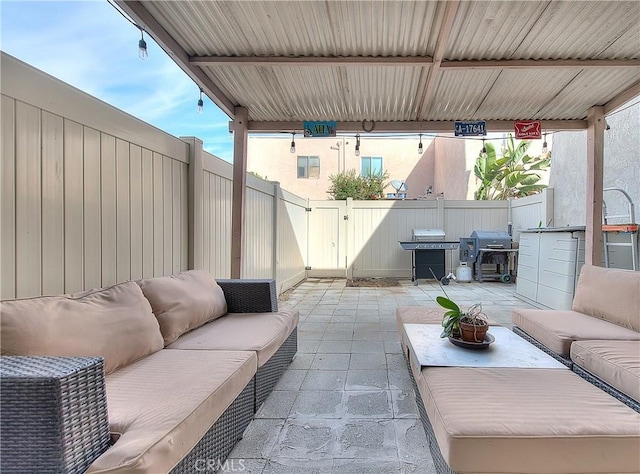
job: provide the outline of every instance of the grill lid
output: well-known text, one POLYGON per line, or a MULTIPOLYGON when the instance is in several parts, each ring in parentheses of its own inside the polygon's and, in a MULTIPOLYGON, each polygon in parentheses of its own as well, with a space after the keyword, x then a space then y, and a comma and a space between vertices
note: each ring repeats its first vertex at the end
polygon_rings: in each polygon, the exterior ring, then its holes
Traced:
POLYGON ((476 230, 471 233, 471 239, 476 242, 476 253, 479 248, 498 248, 511 249, 511 237, 506 231, 496 231, 476 230))
POLYGON ((444 241, 445 235, 445 231, 441 229, 412 229, 412 241, 444 241))

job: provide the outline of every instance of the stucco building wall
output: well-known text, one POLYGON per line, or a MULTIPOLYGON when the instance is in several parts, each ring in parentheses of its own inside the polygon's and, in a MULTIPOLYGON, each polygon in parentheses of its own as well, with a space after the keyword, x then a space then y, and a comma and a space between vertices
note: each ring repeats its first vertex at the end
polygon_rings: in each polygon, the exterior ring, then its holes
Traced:
MULTIPOLYGON (((353 168, 360 175, 362 156, 382 156, 383 168, 389 173, 388 181, 394 180, 405 181, 408 187, 407 199, 422 197, 435 198, 443 193, 446 199, 473 199, 474 185, 473 166, 479 151, 478 141, 455 139, 451 137, 439 137, 435 139, 426 135, 422 137, 423 153, 418 153, 419 136, 405 137, 373 136, 361 135, 360 157, 355 155, 355 137, 321 138, 296 138, 296 153, 290 153, 291 135, 280 136, 250 136, 248 147, 248 170, 266 179, 280 182, 282 187, 296 194, 313 199, 326 199, 330 183, 330 176, 353 168), (297 156, 318 156, 320 160, 320 175, 316 178, 297 178, 297 156)), ((384 194, 396 192, 391 186, 386 186, 384 194)))
MULTIPOLYGON (((362 156, 382 156, 384 169, 389 173, 388 181, 394 180, 405 181, 408 187, 407 198, 435 198, 439 196, 452 200, 473 200, 477 184, 473 169, 482 146, 482 140, 456 138, 452 135, 441 135, 436 138, 424 134, 422 138, 423 152, 418 154, 419 135, 397 137, 361 134, 360 143, 360 156, 355 155, 355 136, 327 138, 304 138, 298 135, 295 140, 296 148, 295 154, 290 152, 291 134, 274 135, 255 135, 248 138, 248 171, 253 172, 268 180, 280 182, 282 187, 298 195, 312 199, 327 199, 330 185, 330 176, 351 169, 360 174, 362 156), (297 156, 318 156, 320 161, 320 172, 318 178, 297 178, 297 156), (426 193, 430 187, 431 193, 426 193)), ((506 135, 494 133, 487 137, 499 151, 504 144, 506 135)), ((533 140, 527 154, 534 156, 541 154, 542 140, 533 140)), ((396 192, 391 186, 387 186, 384 194, 396 192)), ((541 182, 548 183, 548 174, 541 182)), ((550 136, 548 142, 553 144, 550 136)))
MULTIPOLYGON (((282 187, 295 194, 313 199, 328 199, 327 191, 331 185, 329 176, 353 169, 359 175, 361 170, 361 158, 368 156, 381 156, 383 160, 383 169, 388 172, 388 181, 394 180, 405 181, 408 187, 407 198, 414 198, 424 195, 427 188, 434 185, 434 168, 436 149, 433 139, 423 136, 423 153, 418 153, 418 137, 405 138, 370 136, 361 136, 360 156, 355 155, 355 137, 313 138, 296 137, 296 153, 290 153, 291 135, 281 136, 250 136, 248 144, 248 171, 256 173, 266 179, 280 182, 282 187), (297 178, 297 156, 317 156, 320 160, 320 172, 318 178, 297 178)), ((387 186, 384 194, 396 192, 391 186, 387 186)))
MULTIPOLYGON (((587 132, 559 132, 554 135, 550 186, 554 188, 554 226, 584 225, 586 221, 586 172, 587 132)), ((630 194, 636 210, 636 222, 640 219, 638 215, 640 204, 640 128, 640 103, 606 117, 610 129, 605 131, 604 154, 603 187, 620 187, 630 194)), ((610 213, 618 214, 627 210, 620 194, 605 193, 604 197, 610 213)))

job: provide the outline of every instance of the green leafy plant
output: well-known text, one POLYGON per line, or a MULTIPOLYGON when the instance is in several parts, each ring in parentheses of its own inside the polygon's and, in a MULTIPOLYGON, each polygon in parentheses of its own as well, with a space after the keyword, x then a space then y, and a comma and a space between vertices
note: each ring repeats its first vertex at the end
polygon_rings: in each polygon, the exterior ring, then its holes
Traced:
POLYGON ((382 173, 375 173, 365 177, 358 175, 354 169, 334 175, 330 175, 329 178, 331 185, 327 192, 334 200, 344 200, 350 197, 356 200, 372 200, 381 198, 386 185, 385 180, 389 178, 386 171, 382 173))
POLYGON ((460 334, 460 322, 467 323, 477 326, 482 326, 487 324, 487 318, 482 309, 481 303, 476 303, 463 312, 457 304, 447 297, 438 296, 435 301, 442 307, 447 310, 442 321, 443 331, 440 338, 450 337, 454 337, 460 334))
POLYGON ((268 177, 264 177, 258 173, 254 171, 249 171, 248 174, 252 175, 257 178, 267 181, 268 181, 268 177))
POLYGON ((443 331, 440 336, 441 338, 452 337, 457 337, 461 335, 460 322, 467 323, 478 326, 488 325, 488 319, 485 313, 483 312, 481 303, 477 303, 469 307, 466 311, 462 311, 458 304, 451 300, 440 282, 437 278, 433 270, 429 269, 431 273, 438 283, 445 296, 437 296, 436 301, 440 306, 447 310, 443 316, 442 323, 443 331))
POLYGON ((476 200, 505 200, 511 198, 522 197, 538 193, 548 185, 538 183, 542 178, 541 172, 547 170, 551 163, 550 151, 534 158, 526 153, 532 141, 520 141, 518 144, 510 134, 506 147, 502 149, 502 156, 498 157, 494 145, 489 142, 485 144, 486 158, 479 154, 474 167, 474 173, 479 182, 479 186, 474 196, 476 200))

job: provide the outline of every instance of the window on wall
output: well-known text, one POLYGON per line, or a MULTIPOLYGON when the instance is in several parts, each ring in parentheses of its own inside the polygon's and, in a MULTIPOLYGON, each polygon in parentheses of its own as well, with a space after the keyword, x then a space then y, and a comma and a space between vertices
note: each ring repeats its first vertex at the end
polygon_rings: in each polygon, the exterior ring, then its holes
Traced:
POLYGON ((370 156, 362 156, 361 159, 361 176, 365 177, 373 175, 383 175, 383 161, 382 157, 370 156))
POLYGON ((320 160, 318 156, 297 156, 297 178, 302 179, 318 179, 320 174, 320 160))

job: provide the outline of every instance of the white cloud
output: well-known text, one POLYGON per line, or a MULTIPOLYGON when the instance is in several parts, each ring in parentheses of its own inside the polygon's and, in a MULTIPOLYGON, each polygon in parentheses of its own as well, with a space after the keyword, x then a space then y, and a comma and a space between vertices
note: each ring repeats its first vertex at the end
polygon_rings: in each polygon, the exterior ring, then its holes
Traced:
POLYGON ((105 1, 38 2, 28 1, 3 1, 1 7, 1 44, 2 50, 124 111, 176 136, 192 135, 203 140, 205 149, 230 161, 232 154, 232 142, 228 136, 228 117, 209 100, 205 101, 205 111, 201 116, 195 112, 199 91, 196 85, 164 52, 149 36, 145 35, 150 57, 142 62, 136 54, 140 32, 105 1))

